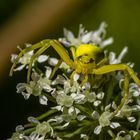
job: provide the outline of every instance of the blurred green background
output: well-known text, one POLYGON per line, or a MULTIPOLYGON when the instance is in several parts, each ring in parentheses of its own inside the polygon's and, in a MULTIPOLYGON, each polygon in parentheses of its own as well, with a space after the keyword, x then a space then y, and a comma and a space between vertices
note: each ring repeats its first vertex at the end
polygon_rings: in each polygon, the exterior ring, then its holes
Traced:
POLYGON ((8 74, 11 66, 10 59, 10 54, 17 52, 16 46, 19 45, 24 46, 23 43, 35 43, 41 40, 48 38, 57 38, 63 36, 63 26, 73 31, 76 35, 79 28, 79 24, 83 24, 87 30, 92 30, 97 29, 101 22, 104 21, 108 24, 107 32, 107 36, 111 36, 115 39, 113 45, 109 46, 108 50, 114 51, 118 54, 124 46, 129 46, 129 53, 125 56, 124 62, 130 61, 136 63, 134 68, 140 75, 140 60, 139 62, 140 51, 139 47, 140 41, 139 33, 140 33, 140 0, 39 0, 41 1, 35 0, 0 0, 0 140, 3 140, 10 137, 16 125, 23 124, 28 116, 36 116, 45 111, 48 107, 40 106, 37 98, 32 97, 28 100, 26 102, 21 95, 16 94, 16 84, 19 82, 24 82, 26 77, 25 71, 15 73, 13 77, 9 77, 8 74))

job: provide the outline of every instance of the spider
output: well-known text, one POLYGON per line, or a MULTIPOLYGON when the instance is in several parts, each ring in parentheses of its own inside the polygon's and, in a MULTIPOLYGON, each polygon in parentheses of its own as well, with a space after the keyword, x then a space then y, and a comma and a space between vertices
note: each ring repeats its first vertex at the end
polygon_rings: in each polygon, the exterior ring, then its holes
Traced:
POLYGON ((27 52, 31 51, 32 50, 38 49, 34 55, 31 58, 28 69, 27 78, 27 82, 31 81, 30 80, 30 76, 32 65, 35 59, 44 52, 50 47, 53 47, 54 49, 59 55, 61 59, 60 60, 56 66, 53 71, 53 75, 63 61, 73 69, 73 74, 72 72, 71 77, 76 73, 81 74, 85 76, 84 82, 88 81, 88 76, 91 75, 101 75, 109 73, 115 71, 123 71, 124 73, 124 96, 122 99, 120 104, 117 109, 114 113, 114 115, 118 113, 118 111, 122 108, 126 101, 128 97, 129 82, 129 78, 130 76, 139 87, 140 87, 140 81, 133 70, 128 65, 122 64, 106 64, 107 60, 102 49, 97 46, 90 44, 82 44, 77 47, 71 47, 70 49, 72 56, 72 58, 70 58, 70 56, 67 51, 60 42, 56 40, 47 39, 33 45, 32 46, 21 51, 15 61, 10 71, 10 75, 12 75, 14 68, 18 62, 21 57, 27 52))

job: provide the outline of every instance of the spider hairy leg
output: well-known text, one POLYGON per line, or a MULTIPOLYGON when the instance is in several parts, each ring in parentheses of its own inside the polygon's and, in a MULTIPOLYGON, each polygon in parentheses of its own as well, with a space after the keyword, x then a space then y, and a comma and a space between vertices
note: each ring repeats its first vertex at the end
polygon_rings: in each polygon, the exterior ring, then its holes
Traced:
POLYGON ((128 98, 129 89, 128 91, 129 87, 129 79, 128 72, 126 71, 124 71, 124 76, 125 74, 124 81, 124 95, 119 106, 118 107, 114 112, 111 117, 115 116, 119 111, 120 109, 121 111, 121 109, 125 104, 128 98))
POLYGON ((69 55, 64 47, 56 40, 52 40, 51 39, 50 44, 56 51, 65 63, 70 66, 70 67, 74 69, 73 61, 70 59, 69 55))
MULTIPOLYGON (((26 53, 31 51, 42 47, 42 43, 40 42, 36 44, 35 44, 30 47, 24 49, 20 52, 15 60, 15 61, 12 66, 10 70, 10 71, 9 75, 12 76, 13 74, 14 69, 16 66, 20 58, 26 53)), ((47 39, 42 42, 47 42, 50 40, 48 39, 47 39)))
MULTIPOLYGON (((64 47, 56 40, 49 40, 47 43, 43 41, 40 43, 42 43, 42 47, 32 56, 30 61, 28 70, 27 75, 27 82, 31 81, 30 80, 31 71, 33 62, 36 58, 44 52, 50 47, 53 47, 54 49, 59 55, 62 60, 71 67, 74 68, 73 66, 73 62, 70 58, 64 47)), ((55 68, 53 73, 55 73, 55 71, 59 68, 57 68, 58 66, 55 68)))
POLYGON ((55 73, 59 68, 59 67, 62 63, 62 59, 60 59, 54 68, 49 78, 52 79, 55 74, 55 73))
POLYGON ((140 87, 140 82, 139 78, 138 78, 133 70, 134 69, 132 69, 128 66, 124 64, 113 64, 109 65, 105 65, 97 69, 94 69, 92 73, 93 74, 100 74, 98 75, 102 74, 100 75, 115 71, 122 71, 120 70, 124 71, 127 71, 130 76, 139 87, 140 87))
POLYGON ((42 47, 32 56, 28 67, 27 77, 27 81, 29 84, 31 72, 32 66, 33 63, 36 58, 43 53, 46 49, 50 47, 51 46, 47 43, 42 47))
POLYGON ((138 78, 133 70, 134 69, 132 69, 128 66, 124 64, 114 64, 110 65, 106 65, 101 67, 102 68, 95 69, 94 68, 93 73, 99 75, 97 74, 101 75, 99 74, 105 74, 111 72, 120 70, 124 71, 124 97, 122 99, 120 104, 116 110, 112 115, 112 117, 116 115, 121 109, 125 104, 128 98, 129 90, 128 92, 129 86, 129 76, 133 79, 136 84, 140 87, 140 82, 139 78, 138 78))

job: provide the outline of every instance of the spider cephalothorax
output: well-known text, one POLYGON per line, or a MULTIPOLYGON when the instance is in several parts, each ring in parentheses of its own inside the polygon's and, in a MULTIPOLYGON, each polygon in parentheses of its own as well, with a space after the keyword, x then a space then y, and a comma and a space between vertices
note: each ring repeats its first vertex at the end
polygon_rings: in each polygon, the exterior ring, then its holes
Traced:
POLYGON ((104 54, 102 50, 102 49, 94 45, 90 44, 83 44, 81 45, 76 48, 74 62, 76 64, 75 68, 76 72, 84 74, 90 74, 94 68, 97 68, 98 63, 102 61, 105 57, 104 58, 104 54))

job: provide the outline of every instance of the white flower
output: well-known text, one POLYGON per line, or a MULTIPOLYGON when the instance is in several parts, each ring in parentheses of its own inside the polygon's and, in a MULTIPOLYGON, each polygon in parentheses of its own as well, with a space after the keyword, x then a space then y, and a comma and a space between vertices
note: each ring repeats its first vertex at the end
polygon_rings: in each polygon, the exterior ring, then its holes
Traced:
POLYGON ((98 112, 97 111, 93 111, 93 113, 91 114, 94 119, 99 119, 100 116, 98 112))
POLYGON ((129 135, 125 135, 124 137, 120 136, 123 135, 127 132, 123 131, 121 131, 117 133, 117 138, 116 136, 115 140, 131 140, 131 136, 129 135))
MULTIPOLYGON (((32 57, 34 53, 32 50, 26 53, 21 57, 20 58, 18 62, 20 64, 16 69, 15 67, 14 71, 20 71, 26 66, 30 63, 31 57, 32 57)), ((11 56, 11 61, 14 63, 16 59, 18 56, 19 55, 13 54, 11 56)), ((18 48, 21 52, 23 50, 18 46, 18 48)), ((30 47, 32 45, 26 45, 26 47, 30 47)))
POLYGON ((99 92, 96 97, 98 98, 96 99, 102 100, 104 97, 104 92, 99 92))
POLYGON ((124 47, 123 49, 117 58, 116 59, 116 54, 114 52, 110 52, 108 57, 109 59, 109 63, 112 64, 117 64, 121 63, 121 61, 125 55, 128 51, 128 47, 124 47))
POLYGON ((71 96, 74 100, 75 103, 78 104, 83 104, 85 101, 85 95, 82 94, 72 93, 71 96))
POLYGON ((41 123, 39 123, 36 127, 36 131, 35 132, 40 135, 45 136, 47 132, 48 133, 51 133, 49 132, 53 133, 53 130, 49 123, 50 122, 45 122, 45 121, 41 123))
POLYGON ((117 122, 111 122, 110 127, 114 129, 120 126, 121 125, 117 122))
POLYGON ((33 80, 28 83, 30 84, 25 83, 21 83, 17 84, 16 89, 17 87, 17 93, 22 93, 22 94, 26 100, 27 99, 31 96, 29 95, 39 96, 41 97, 40 98, 41 103, 46 104, 47 104, 47 100, 46 97, 42 96, 44 97, 40 96, 43 93, 42 92, 42 90, 46 90, 44 91, 49 92, 53 91, 53 88, 51 86, 51 80, 49 80, 49 77, 51 73, 51 71, 50 67, 46 67, 46 75, 47 76, 43 77, 42 76, 37 74, 36 72, 32 73, 31 77, 32 79, 33 80), (44 103, 42 102, 44 100, 45 101, 44 103))
POLYGON ((41 95, 40 94, 39 99, 40 104, 45 105, 47 105, 48 101, 47 97, 43 95, 41 95))
POLYGON ((49 56, 45 55, 40 55, 37 59, 38 62, 41 63, 42 63, 48 60, 49 56))
POLYGON ((57 96, 56 99, 57 103, 62 106, 71 107, 73 105, 73 101, 74 101, 72 97, 64 94, 61 94, 57 96))
POLYGON ((53 66, 57 65, 58 61, 58 59, 53 57, 51 57, 48 59, 48 63, 52 66, 53 66))
POLYGON ((129 86, 129 91, 130 95, 134 96, 135 97, 139 97, 140 95, 140 88, 134 83, 130 83, 129 86))
POLYGON ((101 101, 99 100, 95 100, 97 101, 94 101, 93 105, 96 107, 100 105, 101 103, 101 101))
POLYGON ((81 134, 80 137, 84 140, 89 140, 89 139, 88 135, 84 134, 81 134))
POLYGON ((108 126, 109 126, 113 129, 114 129, 120 126, 121 125, 117 122, 111 122, 111 119, 112 113, 111 113, 108 111, 103 112, 99 117, 99 113, 95 111, 92 113, 93 118, 100 120, 99 121, 99 125, 95 127, 94 132, 94 133, 98 135, 98 133, 99 135, 103 127, 108 126))
POLYGON ((40 135, 35 133, 31 133, 30 136, 23 136, 24 140, 44 140, 45 136, 40 136, 40 135))
POLYGON ((64 38, 60 38, 59 41, 63 43, 64 45, 69 47, 70 46, 74 46, 76 47, 80 45, 81 44, 88 44, 88 43, 96 45, 102 48, 103 48, 108 45, 112 44, 113 40, 112 38, 107 38, 109 39, 104 40, 106 32, 105 27, 106 29, 106 23, 104 22, 102 22, 98 30, 94 31, 87 32, 83 26, 81 25, 80 24, 78 36, 76 38, 72 32, 66 29, 64 29, 64 38))
POLYGON ((24 130, 24 127, 21 125, 16 126, 16 130, 15 128, 16 132, 20 132, 24 130))
POLYGON ((98 133, 99 135, 102 129, 102 127, 103 126, 99 125, 94 129, 94 133, 98 135, 98 133))
POLYGON ((34 117, 30 116, 29 118, 28 116, 28 122, 35 124, 39 124, 39 121, 34 117))
MULTIPOLYGON (((95 92, 89 92, 89 91, 85 91, 84 95, 85 95, 85 97, 88 102, 94 102, 94 105, 96 106, 96 104, 98 101, 96 102, 95 100, 96 100, 96 95, 95 92), (94 101, 95 101, 95 102, 94 101)), ((100 104, 100 103, 99 104, 100 104)), ((97 106, 98 106, 98 105, 97 106)))
POLYGON ((120 116, 130 117, 132 113, 133 109, 132 107, 128 105, 124 105, 120 111, 117 115, 117 116, 121 115, 120 116))
POLYGON ((106 111, 102 113, 99 119, 99 123, 102 127, 107 126, 111 125, 110 124, 110 118, 111 120, 110 116, 111 118, 111 113, 108 111, 106 111))
POLYGON ((135 122, 136 120, 136 118, 134 117, 127 117, 128 121, 131 122, 135 122))

